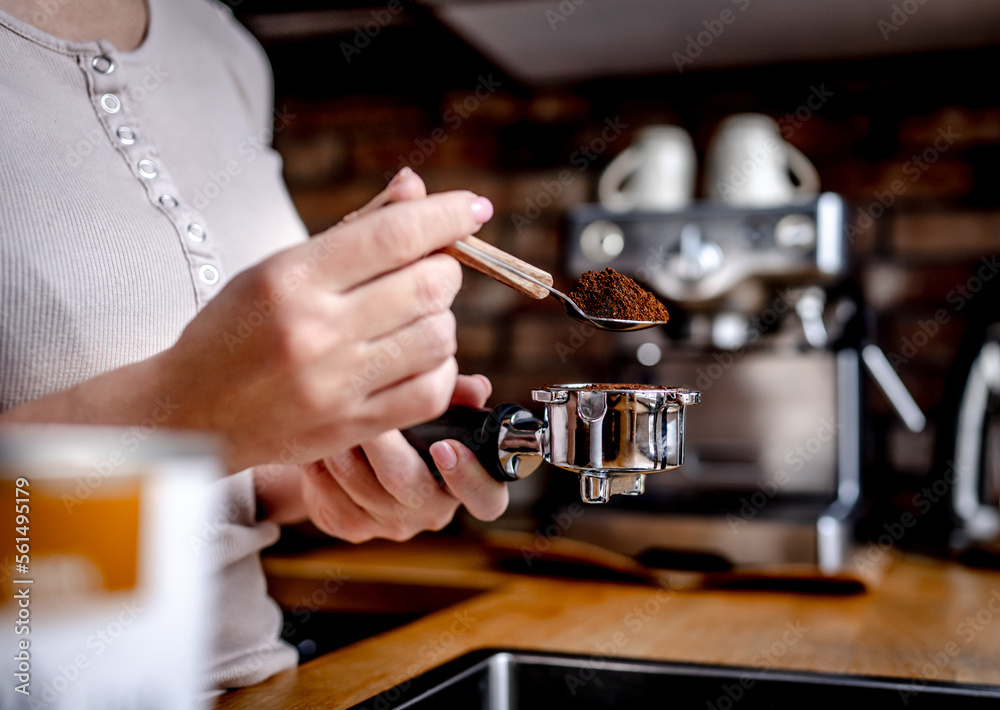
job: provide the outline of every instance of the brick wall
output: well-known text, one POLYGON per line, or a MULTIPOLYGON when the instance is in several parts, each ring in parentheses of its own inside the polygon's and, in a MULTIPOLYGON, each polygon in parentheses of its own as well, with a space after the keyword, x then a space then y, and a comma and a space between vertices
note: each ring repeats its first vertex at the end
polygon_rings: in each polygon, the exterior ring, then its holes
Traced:
MULTIPOLYGON (((897 360, 897 369, 923 409, 933 417, 945 394, 947 373, 963 333, 975 295, 956 297, 956 289, 971 287, 982 258, 995 256, 1000 244, 1000 204, 996 166, 1000 153, 1000 98, 971 77, 968 67, 996 61, 997 52, 990 51, 791 67, 778 67, 597 82, 562 89, 531 89, 496 74, 486 87, 482 78, 413 100, 391 89, 344 96, 279 95, 279 104, 296 117, 275 139, 296 205, 313 233, 326 228, 374 194, 403 163, 415 167, 433 191, 464 187, 490 197, 498 212, 479 236, 555 274, 557 286, 571 285, 562 270, 562 220, 568 206, 594 199, 596 179, 608 161, 628 145, 638 129, 649 123, 678 123, 691 131, 701 158, 715 125, 731 112, 758 111, 777 117, 788 139, 817 165, 825 189, 841 193, 855 204, 851 247, 856 279, 876 314, 876 341, 897 360), (947 318, 933 334, 923 327, 943 311, 947 318), (830 94, 819 104, 807 101, 819 91, 830 94)), ((585 336, 554 300, 532 301, 468 270, 455 309, 459 324, 459 359, 463 371, 488 373, 496 387, 495 401, 528 401, 531 387, 552 382, 614 379, 609 367, 610 335, 585 336)), ((928 474, 935 427, 922 436, 904 433, 879 395, 869 401, 874 427, 882 433, 890 472, 917 480, 928 474)))

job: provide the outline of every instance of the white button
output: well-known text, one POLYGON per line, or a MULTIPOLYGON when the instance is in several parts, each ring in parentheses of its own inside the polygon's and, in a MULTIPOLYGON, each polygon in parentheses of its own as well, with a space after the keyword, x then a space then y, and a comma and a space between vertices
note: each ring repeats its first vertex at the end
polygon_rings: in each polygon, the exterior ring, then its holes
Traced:
POLYGON ((140 175, 145 178, 150 179, 156 177, 158 170, 156 164, 147 159, 143 159, 138 162, 137 167, 140 175))
POLYGON ((161 205, 168 207, 177 207, 179 203, 176 198, 168 194, 164 194, 159 197, 159 201, 161 205))
POLYGON ((102 55, 93 58, 91 64, 94 71, 100 74, 106 75, 112 73, 115 68, 115 64, 109 57, 102 55))
POLYGON ((108 93, 101 96, 100 103, 103 109, 110 114, 115 114, 121 109, 121 103, 119 99, 115 94, 108 93))
POLYGON ((193 241, 202 242, 206 240, 206 230, 200 224, 194 223, 188 224, 187 231, 188 235, 193 241))
POLYGON ((199 270, 199 277, 206 285, 215 285, 219 280, 219 274, 217 269, 211 265, 202 265, 199 270))
POLYGON ((136 135, 132 129, 126 126, 124 126, 117 129, 116 134, 120 142, 125 145, 131 145, 135 143, 136 135))

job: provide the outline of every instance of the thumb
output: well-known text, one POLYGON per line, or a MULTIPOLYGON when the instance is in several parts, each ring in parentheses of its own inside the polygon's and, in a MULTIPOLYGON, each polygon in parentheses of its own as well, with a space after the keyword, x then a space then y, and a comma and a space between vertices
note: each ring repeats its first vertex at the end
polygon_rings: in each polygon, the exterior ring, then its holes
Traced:
POLYGON ((427 196, 426 186, 421 178, 409 167, 404 166, 381 192, 371 199, 367 204, 344 217, 342 222, 348 223, 373 212, 391 202, 400 202, 421 199, 427 196))

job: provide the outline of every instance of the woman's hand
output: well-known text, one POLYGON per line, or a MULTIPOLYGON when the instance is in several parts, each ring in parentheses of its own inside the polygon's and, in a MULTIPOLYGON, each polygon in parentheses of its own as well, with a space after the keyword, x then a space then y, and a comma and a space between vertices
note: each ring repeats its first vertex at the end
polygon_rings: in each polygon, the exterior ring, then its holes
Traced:
POLYGON ((184 330, 177 343, 166 351, 0 413, 2 422, 78 423, 130 426, 151 420, 151 412, 167 412, 155 422, 165 427, 207 430, 224 435, 226 464, 231 472, 255 466, 311 463, 375 438, 383 432, 433 419, 446 409, 456 385, 455 324, 449 307, 461 284, 461 268, 451 257, 431 252, 475 232, 493 215, 490 201, 465 191, 427 196, 422 181, 408 170, 367 206, 309 242, 284 251, 237 275, 184 330))
MULTIPOLYGON (((509 500, 506 485, 491 478, 468 449, 456 441, 437 442, 430 449, 445 484, 440 486, 415 450, 394 429, 350 450, 301 467, 282 466, 254 468, 259 503, 269 519, 279 523, 299 522, 307 517, 319 528, 330 535, 352 542, 360 542, 376 537, 402 541, 426 530, 439 530, 450 522, 460 504, 480 520, 495 520, 505 509, 509 500)), ((489 381, 483 376, 459 376, 451 405, 482 407, 492 390, 489 381)))
POLYGON ((161 356, 171 391, 184 392, 185 424, 222 433, 227 443, 226 461, 232 471, 272 461, 286 464, 316 461, 385 432, 435 418, 447 408, 457 378, 455 322, 449 307, 461 284, 461 266, 448 255, 425 255, 476 231, 493 215, 489 201, 467 192, 450 192, 378 207, 377 200, 304 245, 289 249, 236 276, 185 330, 176 345, 161 356))
MULTIPOLYGON (((453 517, 459 505, 464 504, 471 514, 482 520, 494 520, 507 508, 508 496, 506 485, 492 479, 479 463, 472 452, 456 441, 436 442, 430 449, 446 487, 440 487, 414 449, 405 441, 396 429, 343 453, 305 465, 275 465, 254 467, 255 484, 261 516, 283 525, 310 519, 326 533, 355 543, 377 537, 403 541, 422 531, 442 529, 453 517)), ((423 198, 427 193, 421 178, 405 167, 383 191, 360 209, 344 218, 346 223, 373 212, 388 203, 423 198)), ((493 389, 486 376, 458 376, 450 405, 483 407, 493 389)))

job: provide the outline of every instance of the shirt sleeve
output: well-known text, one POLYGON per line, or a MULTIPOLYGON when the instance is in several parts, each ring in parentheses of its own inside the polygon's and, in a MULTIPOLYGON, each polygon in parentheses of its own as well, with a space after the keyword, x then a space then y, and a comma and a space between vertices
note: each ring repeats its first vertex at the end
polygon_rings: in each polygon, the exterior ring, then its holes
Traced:
POLYGON ((273 522, 255 522, 256 510, 252 468, 217 481, 222 514, 213 518, 222 522, 207 551, 213 580, 209 613, 209 628, 212 644, 208 675, 203 685, 213 688, 233 688, 254 684, 276 673, 297 666, 297 650, 279 638, 282 616, 277 604, 268 596, 259 553, 278 539, 281 530, 273 522))
POLYGON ((270 63, 264 50, 250 32, 235 18, 229 5, 218 0, 211 0, 218 11, 221 27, 213 33, 216 37, 211 46, 217 52, 220 65, 225 66, 240 94, 242 102, 252 121, 259 131, 258 136, 267 136, 266 144, 270 145, 275 116, 274 95, 274 83, 270 63))

